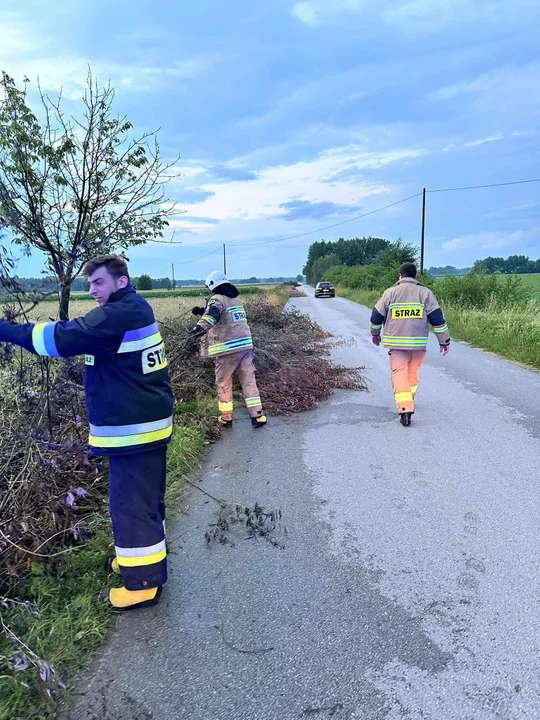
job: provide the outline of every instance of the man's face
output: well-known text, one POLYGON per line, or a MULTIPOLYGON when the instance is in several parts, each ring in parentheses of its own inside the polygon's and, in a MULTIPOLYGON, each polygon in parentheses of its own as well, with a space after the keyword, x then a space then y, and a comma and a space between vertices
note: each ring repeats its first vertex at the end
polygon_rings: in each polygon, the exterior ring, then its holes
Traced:
POLYGON ((91 295, 97 302, 101 306, 107 303, 112 293, 126 287, 128 283, 128 278, 124 276, 116 278, 110 274, 104 265, 88 276, 88 281, 90 285, 89 291, 91 295))

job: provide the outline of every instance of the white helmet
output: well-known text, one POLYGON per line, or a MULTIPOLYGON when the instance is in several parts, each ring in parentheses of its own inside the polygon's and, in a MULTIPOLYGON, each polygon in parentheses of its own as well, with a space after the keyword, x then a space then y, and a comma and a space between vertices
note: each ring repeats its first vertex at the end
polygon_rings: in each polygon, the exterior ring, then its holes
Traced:
POLYGON ((205 281, 205 285, 212 291, 221 285, 228 283, 229 281, 224 273, 220 271, 212 271, 207 277, 205 281))

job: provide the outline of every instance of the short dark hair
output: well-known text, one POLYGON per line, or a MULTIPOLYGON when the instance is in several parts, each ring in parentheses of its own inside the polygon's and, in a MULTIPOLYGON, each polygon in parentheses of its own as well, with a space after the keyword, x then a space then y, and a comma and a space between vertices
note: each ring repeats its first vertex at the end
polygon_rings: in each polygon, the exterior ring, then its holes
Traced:
POLYGON ((411 262, 405 262, 400 268, 400 273, 403 277, 416 278, 417 274, 417 269, 415 264, 411 262))
POLYGON ((83 275, 86 279, 101 267, 105 267, 108 273, 117 279, 123 276, 127 277, 129 281, 129 272, 127 264, 124 258, 114 254, 95 257, 87 262, 83 270, 83 275))

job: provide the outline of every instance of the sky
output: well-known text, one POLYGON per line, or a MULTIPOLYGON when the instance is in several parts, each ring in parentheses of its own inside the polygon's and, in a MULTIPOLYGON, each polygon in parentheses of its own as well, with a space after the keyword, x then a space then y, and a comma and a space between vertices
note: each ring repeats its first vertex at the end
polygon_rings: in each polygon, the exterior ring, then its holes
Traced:
MULTIPOLYGON (((25 76, 51 94, 62 89, 67 110, 77 115, 89 65, 100 83, 111 81, 116 90, 115 109, 129 117, 137 132, 158 129, 164 159, 177 160, 167 189, 179 212, 169 219, 176 245, 150 244, 129 250, 131 274, 169 275, 174 262, 176 278, 201 278, 221 265, 221 245, 226 243, 229 274, 234 277, 294 275, 302 271, 310 242, 368 235, 420 243, 421 197, 326 230, 321 230, 428 190, 540 178, 540 46, 538 40, 539 0, 272 0, 198 0, 192 3, 58 0, 54 3, 3 0, 0 15, 0 68, 19 81, 25 76)), ((540 182, 513 186, 428 194, 426 212, 426 266, 465 266, 487 255, 525 254, 540 258, 540 182)), ((36 275, 43 267, 43 258, 35 253, 19 262, 20 275, 36 275)))

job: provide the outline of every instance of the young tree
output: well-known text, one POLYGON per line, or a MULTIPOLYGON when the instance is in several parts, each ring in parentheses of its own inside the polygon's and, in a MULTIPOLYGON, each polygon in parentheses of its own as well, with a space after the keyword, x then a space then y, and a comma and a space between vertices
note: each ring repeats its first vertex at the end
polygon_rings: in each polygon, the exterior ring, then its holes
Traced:
POLYGON ((418 254, 418 249, 413 243, 405 243, 400 236, 398 240, 379 252, 376 259, 376 264, 383 267, 390 267, 399 266, 406 262, 417 262, 418 254))
POLYGON ((60 319, 67 319, 71 286, 87 260, 96 255, 121 251, 162 235, 174 206, 166 209, 165 185, 168 181, 168 171, 174 163, 163 165, 155 132, 145 133, 134 139, 130 135, 133 126, 127 118, 113 115, 114 90, 110 86, 100 87, 89 72, 81 119, 75 119, 64 114, 61 95, 53 99, 39 90, 43 111, 42 121, 31 111, 27 97, 28 79, 20 90, 13 79, 3 72, 0 82, 5 97, 0 102, 0 217, 9 229, 13 240, 27 249, 35 248, 45 253, 48 270, 57 277, 60 288, 60 319))
POLYGON ((137 290, 152 290, 153 286, 151 277, 147 274, 142 274, 137 280, 137 290))

